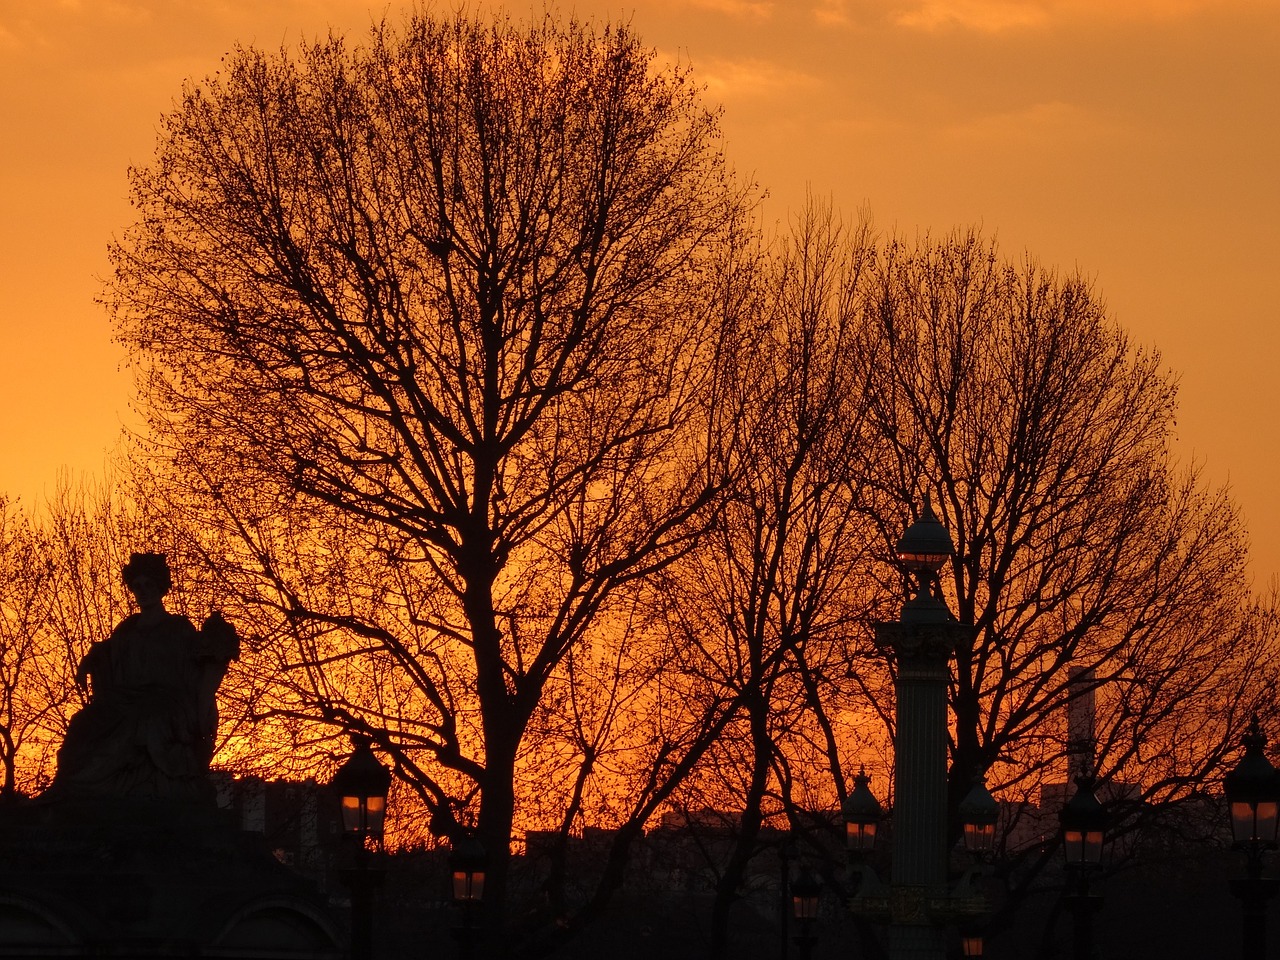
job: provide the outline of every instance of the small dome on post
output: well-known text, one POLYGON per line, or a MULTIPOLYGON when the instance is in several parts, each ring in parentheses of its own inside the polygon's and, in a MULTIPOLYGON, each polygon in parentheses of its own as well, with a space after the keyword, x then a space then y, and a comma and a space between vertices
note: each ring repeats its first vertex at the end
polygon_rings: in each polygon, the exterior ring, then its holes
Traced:
POLYGON ((927 493, 924 498, 922 511, 918 519, 908 527, 899 540, 895 549, 898 561, 909 570, 918 573, 937 573, 955 553, 954 544, 948 532, 939 520, 932 507, 930 498, 927 493))

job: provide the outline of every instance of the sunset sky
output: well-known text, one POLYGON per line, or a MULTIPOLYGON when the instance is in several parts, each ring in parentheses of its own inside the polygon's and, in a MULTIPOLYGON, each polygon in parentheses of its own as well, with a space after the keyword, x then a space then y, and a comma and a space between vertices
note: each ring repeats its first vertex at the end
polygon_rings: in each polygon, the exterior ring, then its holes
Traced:
MULTIPOLYGON (((851 214, 865 205, 882 228, 907 235, 978 223, 1012 256, 1028 251, 1045 263, 1092 276, 1115 317, 1141 344, 1158 347, 1182 383, 1177 454, 1203 464, 1211 483, 1229 482, 1249 521, 1258 585, 1280 573, 1280 497, 1272 474, 1280 463, 1280 404, 1275 386, 1280 322, 1280 0, 637 0, 629 4, 581 0, 555 8, 594 18, 626 18, 663 59, 690 62, 712 101, 723 104, 727 154, 734 167, 769 190, 766 219, 783 222, 810 190, 851 214)), ((63 469, 98 471, 130 415, 130 379, 96 296, 108 271, 106 245, 131 221, 125 169, 151 158, 158 118, 189 78, 205 77, 237 42, 275 48, 334 29, 358 38, 375 18, 401 19, 406 4, 337 0, 0 0, 0 491, 31 505, 63 469)), ((531 8, 514 2, 505 7, 519 18, 531 8)))

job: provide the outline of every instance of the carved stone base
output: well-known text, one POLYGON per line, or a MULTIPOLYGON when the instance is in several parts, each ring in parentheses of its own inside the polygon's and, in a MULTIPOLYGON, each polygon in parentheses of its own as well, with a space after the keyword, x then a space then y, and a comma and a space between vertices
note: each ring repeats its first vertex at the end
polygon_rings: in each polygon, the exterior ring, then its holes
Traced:
POLYGON ((103 800, 42 805, 30 803, 0 808, 0 957, 179 957, 274 958, 278 960, 339 960, 341 940, 322 899, 308 884, 275 859, 255 835, 241 832, 210 805, 138 800, 103 800))

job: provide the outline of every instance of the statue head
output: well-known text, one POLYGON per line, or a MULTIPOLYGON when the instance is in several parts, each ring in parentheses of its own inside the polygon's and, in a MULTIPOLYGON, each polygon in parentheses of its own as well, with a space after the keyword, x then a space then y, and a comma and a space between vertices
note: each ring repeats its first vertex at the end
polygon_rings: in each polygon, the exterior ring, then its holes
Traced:
POLYGON ((164 554, 148 552, 146 553, 132 553, 129 561, 122 569, 123 580, 131 589, 135 589, 140 580, 149 579, 153 586, 158 589, 161 595, 166 594, 172 586, 171 574, 164 554))

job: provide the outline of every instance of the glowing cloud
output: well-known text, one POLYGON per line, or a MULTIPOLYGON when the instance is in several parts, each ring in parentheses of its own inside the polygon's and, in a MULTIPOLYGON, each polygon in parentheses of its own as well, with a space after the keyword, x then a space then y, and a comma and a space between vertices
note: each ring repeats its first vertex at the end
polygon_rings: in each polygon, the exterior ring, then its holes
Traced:
POLYGON ((814 19, 820 24, 842 26, 851 23, 847 7, 847 0, 817 0, 813 10, 814 19))
MULTIPOLYGON (((1279 0, 1126 0, 1122 4, 1110 0, 911 0, 888 3, 890 21, 909 28, 931 30, 953 27, 991 33, 1020 28, 1036 28, 1070 20, 1118 20, 1139 21, 1172 20, 1226 7, 1279 7, 1279 0)), ((839 4, 840 0, 822 0, 823 7, 839 4)))
POLYGON ((949 26, 956 26, 987 32, 996 32, 1012 28, 1039 26, 1046 22, 1048 14, 1044 7, 1019 0, 931 0, 897 15, 893 19, 900 25, 913 28, 932 29, 949 26))
POLYGON ((769 97, 798 94, 819 89, 823 83, 816 76, 784 67, 772 61, 760 59, 715 60, 699 65, 698 76, 706 83, 708 94, 714 99, 769 97))
POLYGON ((771 0, 692 0, 691 6, 741 18, 768 19, 772 16, 774 4, 771 0))
POLYGON ((939 132, 953 142, 977 144, 986 152, 996 145, 1021 144, 1025 146, 1050 144, 1067 140, 1078 143, 1084 141, 1103 141, 1114 144, 1128 137, 1132 133, 1123 123, 1109 119, 1077 105, 1059 101, 1036 102, 1020 109, 981 116, 966 122, 952 123, 939 132))

